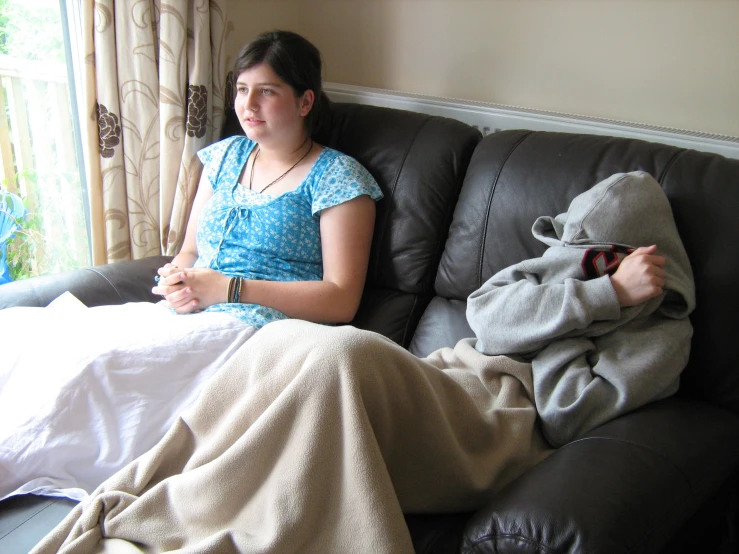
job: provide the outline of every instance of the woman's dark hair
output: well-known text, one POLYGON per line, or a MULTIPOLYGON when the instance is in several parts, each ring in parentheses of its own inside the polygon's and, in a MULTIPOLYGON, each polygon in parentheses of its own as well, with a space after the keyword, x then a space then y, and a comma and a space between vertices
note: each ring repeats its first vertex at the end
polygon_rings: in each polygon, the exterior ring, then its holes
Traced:
POLYGON ((299 34, 288 31, 277 30, 262 33, 244 46, 239 53, 232 72, 235 80, 242 72, 260 64, 267 64, 279 77, 293 88, 299 97, 307 90, 313 90, 315 97, 313 106, 305 119, 307 129, 312 134, 318 129, 321 108, 324 103, 322 88, 322 61, 320 52, 313 44, 299 34))

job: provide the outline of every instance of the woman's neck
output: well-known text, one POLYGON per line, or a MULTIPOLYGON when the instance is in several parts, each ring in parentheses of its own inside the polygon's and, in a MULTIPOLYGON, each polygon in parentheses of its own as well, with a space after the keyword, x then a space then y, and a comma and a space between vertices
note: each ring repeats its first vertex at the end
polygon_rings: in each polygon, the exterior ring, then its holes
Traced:
POLYGON ((310 141, 310 136, 306 133, 287 141, 283 141, 276 145, 258 143, 258 147, 260 151, 260 157, 261 161, 271 164, 286 164, 294 161, 297 154, 303 153, 305 148, 310 141))

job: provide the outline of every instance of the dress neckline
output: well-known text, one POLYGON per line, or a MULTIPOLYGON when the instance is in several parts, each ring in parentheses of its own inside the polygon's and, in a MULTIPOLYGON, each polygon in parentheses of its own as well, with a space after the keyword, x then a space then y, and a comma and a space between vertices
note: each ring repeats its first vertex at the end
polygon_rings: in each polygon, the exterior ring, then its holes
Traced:
POLYGON ((313 177, 316 170, 316 167, 330 148, 320 145, 322 149, 305 177, 296 188, 282 193, 278 195, 273 195, 268 192, 264 193, 252 190, 240 183, 240 178, 244 171, 251 155, 257 143, 247 138, 247 140, 250 144, 249 148, 245 151, 243 162, 234 186, 231 191, 233 199, 236 200, 235 193, 241 186, 244 194, 248 197, 254 198, 256 197, 266 199, 258 203, 257 206, 264 206, 270 204, 275 201, 299 192, 313 177))

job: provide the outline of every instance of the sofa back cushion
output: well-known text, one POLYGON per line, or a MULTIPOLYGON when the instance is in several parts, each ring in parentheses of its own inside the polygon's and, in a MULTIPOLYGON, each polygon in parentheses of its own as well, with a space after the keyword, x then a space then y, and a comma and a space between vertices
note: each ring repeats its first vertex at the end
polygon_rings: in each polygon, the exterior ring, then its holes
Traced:
POLYGON ((436 295, 422 319, 410 347, 415 354, 424 355, 441 346, 452 346, 460 337, 473 335, 464 317, 466 297, 499 270, 527 258, 540 256, 547 247, 532 236, 531 227, 538 216, 565 212, 574 197, 614 173, 641 170, 648 172, 660 182, 670 200, 680 234, 690 258, 696 282, 697 308, 691 318, 695 329, 690 362, 683 376, 681 389, 684 393, 713 401, 739 413, 739 373, 733 337, 739 329, 739 288, 735 283, 739 270, 739 257, 735 246, 739 241, 739 161, 715 155, 637 140, 589 135, 523 131, 506 131, 486 136, 473 155, 457 205, 435 283, 436 295))
POLYGON ((354 326, 378 332, 407 347, 420 317, 433 294, 434 279, 464 175, 473 151, 481 137, 476 129, 455 120, 412 112, 350 103, 332 103, 330 109, 330 122, 321 142, 355 158, 368 169, 380 186, 385 196, 377 205, 376 224, 365 290, 359 310, 353 322, 354 326))

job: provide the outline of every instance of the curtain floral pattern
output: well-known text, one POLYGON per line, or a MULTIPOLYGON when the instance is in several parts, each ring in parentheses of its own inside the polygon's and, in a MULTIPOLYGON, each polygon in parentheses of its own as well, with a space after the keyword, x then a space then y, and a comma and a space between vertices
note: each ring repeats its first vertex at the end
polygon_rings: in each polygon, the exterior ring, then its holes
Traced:
POLYGON ((86 162, 90 200, 93 242, 93 263, 98 264, 162 254, 173 255, 180 249, 199 176, 200 165, 195 152, 219 138, 224 118, 225 43, 227 23, 227 0, 83 0, 82 27, 85 31, 85 99, 88 116, 85 127, 89 158, 86 162))

